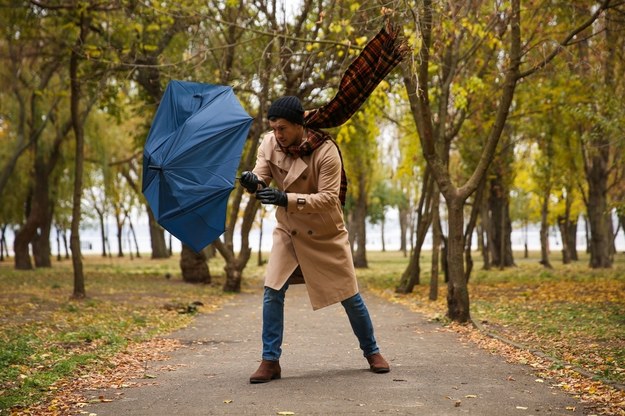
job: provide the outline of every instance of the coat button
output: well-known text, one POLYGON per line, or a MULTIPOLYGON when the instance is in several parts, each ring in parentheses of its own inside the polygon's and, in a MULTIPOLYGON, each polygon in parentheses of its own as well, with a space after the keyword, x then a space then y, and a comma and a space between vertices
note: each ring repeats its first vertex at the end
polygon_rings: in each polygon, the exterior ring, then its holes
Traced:
POLYGON ((313 233, 313 231, 312 230, 308 230, 307 234, 308 232, 308 235, 312 235, 313 233))
POLYGON ((291 235, 294 236, 297 234, 297 231, 293 230, 292 232, 291 230, 291 235))

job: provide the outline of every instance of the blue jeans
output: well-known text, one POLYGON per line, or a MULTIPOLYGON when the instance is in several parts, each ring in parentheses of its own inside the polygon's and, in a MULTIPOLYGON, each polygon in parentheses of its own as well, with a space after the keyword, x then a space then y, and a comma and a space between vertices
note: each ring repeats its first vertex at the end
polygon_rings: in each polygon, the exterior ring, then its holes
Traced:
MULTIPOLYGON (((263 304, 263 317, 262 340, 263 344, 262 359, 275 361, 279 359, 282 351, 281 346, 283 338, 284 322, 284 306, 285 294, 288 288, 288 283, 280 291, 265 286, 263 304)), ((357 294, 341 302, 346 312, 353 331, 358 339, 360 347, 365 357, 378 353, 379 349, 375 340, 373 326, 366 306, 360 294, 357 294)))

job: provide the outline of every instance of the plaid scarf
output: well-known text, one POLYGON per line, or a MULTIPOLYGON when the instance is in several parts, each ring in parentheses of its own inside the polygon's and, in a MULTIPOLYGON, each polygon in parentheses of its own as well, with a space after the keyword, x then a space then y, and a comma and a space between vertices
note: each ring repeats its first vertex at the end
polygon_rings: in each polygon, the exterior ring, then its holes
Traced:
MULTIPOLYGON (((296 157, 309 155, 317 148, 328 139, 332 140, 330 135, 317 129, 337 127, 348 121, 366 100, 378 85, 403 58, 409 50, 407 42, 398 37, 398 28, 394 26, 387 20, 385 27, 366 45, 359 55, 350 65, 341 79, 338 91, 334 98, 326 104, 316 109, 307 111, 304 118, 304 124, 308 131, 306 140, 298 146, 291 146, 283 151, 296 157)), ((339 146, 335 142, 341 158, 341 184, 339 196, 342 206, 345 205, 347 189, 347 179, 339 146)))
POLYGON ((398 37, 398 29, 388 21, 385 26, 365 47, 359 55, 350 65, 341 79, 338 92, 332 100, 321 107, 307 112, 304 119, 306 127, 313 128, 326 128, 337 127, 344 123, 356 112, 378 85, 403 58, 410 50, 405 40, 398 37))
POLYGON ((339 146, 334 142, 329 134, 320 130, 307 129, 306 139, 299 145, 293 145, 286 148, 280 147, 286 153, 294 157, 300 157, 309 155, 327 140, 331 141, 336 145, 341 161, 341 179, 339 199, 343 207, 345 205, 347 190, 347 179, 345 171, 343 167, 342 157, 339 146))

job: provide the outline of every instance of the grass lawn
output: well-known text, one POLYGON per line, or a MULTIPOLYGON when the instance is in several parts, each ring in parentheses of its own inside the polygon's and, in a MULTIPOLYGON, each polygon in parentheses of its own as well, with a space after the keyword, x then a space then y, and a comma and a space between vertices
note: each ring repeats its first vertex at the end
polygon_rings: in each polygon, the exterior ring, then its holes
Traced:
MULTIPOLYGON (((165 260, 92 257, 84 259, 87 300, 71 301, 73 274, 71 261, 54 262, 52 268, 15 272, 11 259, 0 264, 0 416, 16 407, 26 407, 53 393, 59 384, 89 369, 111 366, 110 357, 140 342, 168 333, 189 323, 193 314, 183 313, 192 302, 201 302, 200 313, 208 312, 220 306, 230 295, 221 293, 223 262, 220 258, 209 261, 214 283, 207 285, 189 285, 181 281, 178 256, 165 260)), ((536 253, 527 260, 516 254, 516 267, 504 270, 483 271, 475 253, 476 262, 469 286, 472 318, 488 330, 559 360, 566 366, 582 367, 600 378, 625 385, 625 254, 618 254, 612 270, 589 270, 586 257, 572 265, 560 265, 553 256, 554 269, 548 270, 539 265, 536 253)), ((369 268, 357 270, 360 285, 445 323, 446 303, 446 286, 441 281, 437 301, 429 301, 429 253, 422 260, 422 282, 411 294, 398 295, 393 292, 409 260, 396 252, 370 252, 368 256, 369 268)), ((264 268, 257 266, 254 256, 245 272, 243 290, 260 287, 264 268)))
MULTIPOLYGON (((70 300, 73 289, 73 270, 70 260, 54 261, 52 268, 27 271, 15 271, 11 259, 0 264, 0 416, 14 406, 28 406, 56 389, 56 384, 79 373, 82 369, 109 365, 108 359, 131 344, 165 334, 189 324, 193 313, 181 313, 194 309, 188 307, 194 302, 201 302, 200 312, 206 312, 218 307, 229 295, 224 295, 221 289, 224 280, 217 275, 213 284, 190 285, 182 282, 178 263, 179 257, 163 260, 116 258, 103 258, 99 256, 87 256, 84 260, 87 299, 79 301, 70 300)), ((220 275, 223 267, 219 260, 214 260, 210 272, 220 275)))

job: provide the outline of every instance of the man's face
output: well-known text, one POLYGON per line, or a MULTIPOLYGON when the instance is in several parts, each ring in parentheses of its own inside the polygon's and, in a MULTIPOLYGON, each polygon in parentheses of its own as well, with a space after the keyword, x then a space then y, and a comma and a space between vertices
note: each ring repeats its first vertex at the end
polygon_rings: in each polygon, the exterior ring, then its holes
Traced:
POLYGON ((277 141, 283 147, 288 147, 292 145, 300 145, 303 135, 303 126, 289 121, 282 118, 278 118, 272 121, 269 121, 269 126, 273 131, 277 141))

